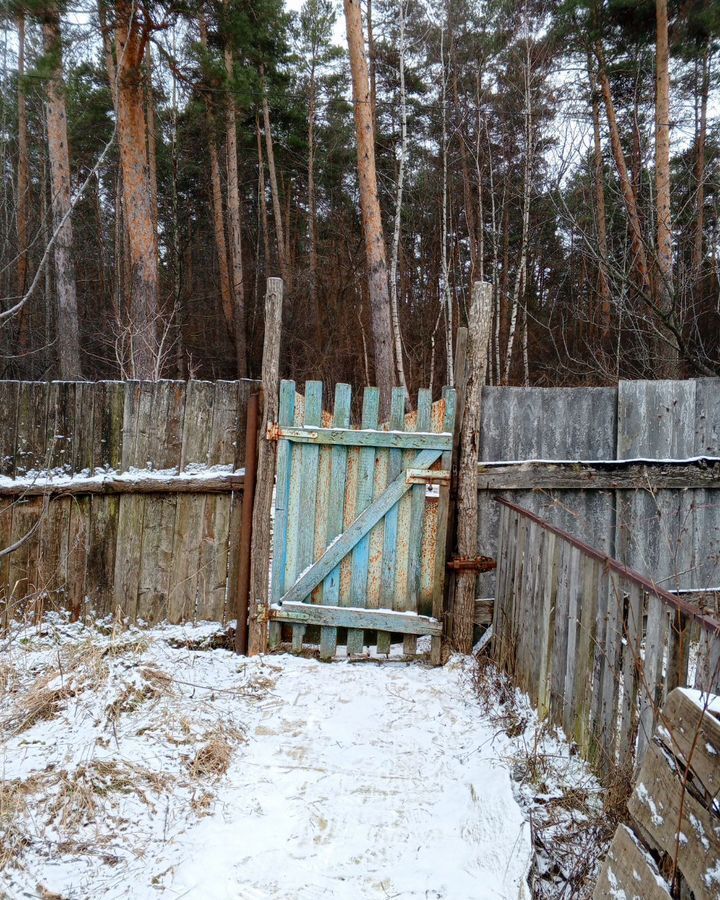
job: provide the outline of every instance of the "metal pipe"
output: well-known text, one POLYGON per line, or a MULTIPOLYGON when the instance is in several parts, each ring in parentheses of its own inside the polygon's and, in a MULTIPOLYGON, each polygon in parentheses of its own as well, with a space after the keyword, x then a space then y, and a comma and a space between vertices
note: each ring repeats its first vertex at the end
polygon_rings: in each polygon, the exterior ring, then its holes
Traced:
POLYGON ((251 394, 248 403, 246 422, 245 451, 245 477, 242 502, 241 525, 239 540, 237 613, 237 622, 235 638, 235 652, 246 655, 248 647, 248 612, 250 580, 250 559, 253 511, 257 469, 257 448, 258 426, 260 418, 260 403, 262 392, 251 394))

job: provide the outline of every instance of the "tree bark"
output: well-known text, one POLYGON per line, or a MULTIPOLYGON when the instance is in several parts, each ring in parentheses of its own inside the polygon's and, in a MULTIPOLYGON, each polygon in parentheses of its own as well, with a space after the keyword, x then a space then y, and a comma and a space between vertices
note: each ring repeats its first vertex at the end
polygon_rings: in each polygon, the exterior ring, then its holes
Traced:
POLYGON ((271 262, 270 237, 267 205, 266 198, 266 190, 264 168, 264 161, 262 147, 262 138, 259 117, 256 116, 257 153, 258 157, 258 189, 262 222, 263 242, 264 262, 266 271, 270 268, 271 262))
POLYGON ((605 57, 602 46, 598 40, 595 46, 595 51, 598 62, 598 78, 603 98, 610 135, 611 145, 629 222, 631 242, 633 254, 633 266, 637 273, 640 283, 639 287, 650 297, 650 282, 647 256, 643 239, 636 196, 632 186, 620 138, 619 130, 609 80, 607 75, 605 57))
POLYGON ((396 372, 399 385, 407 390, 404 368, 402 340, 399 315, 397 274, 399 259, 405 165, 407 150, 407 103, 405 77, 405 42, 406 0, 399 0, 399 72, 401 133, 400 144, 400 158, 398 168, 393 236, 390 271, 390 284, 391 316, 394 345, 396 372))
MULTIPOLYGON (((48 146, 51 180, 53 221, 56 229, 71 207, 71 183, 67 129, 67 119, 62 66, 62 51, 59 13, 55 7, 48 7, 43 16, 43 31, 44 51, 51 63, 51 73, 47 86, 47 112, 48 146)), ((58 371, 60 379, 73 380, 82 377, 80 355, 76 284, 73 256, 73 236, 72 217, 69 217, 57 237, 54 247, 54 258, 56 274, 58 371)))
POLYGON ((158 203, 157 170, 156 121, 152 84, 152 67, 151 46, 148 42, 144 60, 144 86, 147 128, 147 139, 148 169, 151 193, 151 204, 153 219, 153 225, 157 241, 158 225, 158 203))
POLYGON ((130 348, 129 372, 136 378, 154 379, 157 369, 157 329, 159 280, 157 238, 154 226, 151 183, 148 159, 142 66, 150 25, 139 20, 137 7, 129 0, 116 0, 116 17, 115 34, 117 69, 118 140, 122 173, 123 202, 129 259, 130 296, 129 313, 126 324, 129 330, 130 348))
POLYGON ((24 87, 25 67, 25 17, 21 14, 17 18, 18 38, 17 103, 18 121, 17 203, 17 240, 18 244, 17 271, 17 292, 19 297, 23 296, 26 288, 28 261, 27 247, 29 174, 28 163, 28 137, 26 103, 24 87))
POLYGON ((381 392, 383 413, 389 410, 391 390, 394 383, 394 369, 387 262, 377 183, 371 102, 367 61, 365 53, 361 12, 359 0, 344 0, 347 36, 352 75, 361 208, 368 274, 368 287, 371 308, 375 362, 375 377, 381 392))
MULTIPOLYGON (((228 215, 230 230, 230 255, 234 304, 234 322, 237 378, 244 378, 247 373, 246 325, 242 255, 242 242, 239 187, 238 177, 237 132, 235 101, 233 90, 234 68, 232 48, 227 39, 224 44, 224 58, 227 80, 226 107, 227 195, 228 215)), ((230 0, 224 0, 226 9, 230 0)))
POLYGON ((314 53, 311 62, 308 97, 308 225, 309 247, 309 277, 310 299, 317 352, 322 352, 322 339, 321 318, 318 294, 318 267, 317 229, 316 189, 315 184, 315 122, 317 95, 316 74, 316 60, 314 53))
POLYGON ((593 124, 594 152, 593 156, 596 230, 598 246, 598 285, 601 305, 600 316, 602 333, 605 338, 609 334, 610 326, 611 304, 610 286, 606 268, 608 255, 603 157, 600 124, 600 106, 595 75, 593 68, 591 55, 588 50, 588 74, 590 85, 593 124))
MULTIPOLYGON (((673 316, 673 273, 670 186, 670 93, 667 0, 656 0, 656 120, 655 124, 656 152, 655 176, 656 189, 658 295, 657 301, 664 316, 669 317, 673 316)), ((667 377, 676 377, 678 367, 677 346, 673 354, 674 339, 660 341, 658 346, 657 361, 661 374, 667 377)))
MULTIPOLYGON (((213 225, 219 272, 221 305, 224 319, 230 337, 234 342, 234 303, 229 270, 220 168, 215 126, 215 118, 210 95, 205 98, 205 108, 208 134, 207 138, 210 166, 213 220, 213 225)), ((202 48, 207 48, 207 25, 204 17, 201 13, 198 21, 202 48)))
POLYGON ((263 347, 262 376, 264 405, 258 452, 257 476, 253 511, 249 608, 249 630, 248 653, 254 655, 264 652, 267 646, 267 608, 269 599, 270 525, 274 485, 275 443, 267 439, 267 426, 278 421, 279 399, 279 365, 282 329, 283 285, 280 279, 268 278, 265 302, 265 331, 263 347))
POLYGON ((262 107, 266 149, 268 168, 270 179, 278 259, 284 286, 289 292, 290 288, 289 268, 287 258, 282 213, 274 154, 269 107, 267 96, 264 70, 261 65, 260 73, 262 88, 262 107))
MULTIPOLYGON (((16 211, 17 237, 17 262, 16 281, 18 298, 24 296, 27 285, 28 259, 28 216, 29 194, 28 137, 26 102, 24 86, 25 70, 25 16, 21 13, 17 17, 18 42, 17 98, 18 132, 17 194, 16 211)), ((25 304, 18 315, 18 354, 21 358, 29 348, 29 304, 25 304)))
MULTIPOLYGON (((477 557, 478 517, 477 471, 479 454, 482 390, 486 379, 488 350, 492 326, 492 285, 475 281, 473 285, 472 300, 468 314, 467 375, 461 436, 458 475, 457 518, 457 544, 459 557, 477 557)), ((458 570, 452 613, 452 643, 459 652, 470 653, 473 642, 476 574, 471 570, 458 570)))
POLYGON ((695 177, 696 189, 694 235, 692 257, 692 273, 693 283, 696 284, 701 274, 703 246, 705 194, 704 190, 705 174, 705 154, 707 130, 707 111, 709 91, 710 61, 709 49, 707 47, 703 55, 699 122, 696 142, 695 163, 695 177))

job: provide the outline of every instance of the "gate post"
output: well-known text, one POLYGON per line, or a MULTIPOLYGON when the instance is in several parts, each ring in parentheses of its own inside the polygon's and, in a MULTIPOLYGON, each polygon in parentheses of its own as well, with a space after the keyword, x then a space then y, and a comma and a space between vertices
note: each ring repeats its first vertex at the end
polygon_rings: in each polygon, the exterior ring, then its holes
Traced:
POLYGON ((250 565, 250 585, 248 617, 249 630, 248 653, 254 655, 264 652, 267 644, 267 615, 271 537, 270 532, 275 466, 275 446, 267 437, 268 425, 278 421, 279 363, 282 325, 283 283, 281 278, 268 278, 265 302, 265 329, 263 350, 262 377, 264 404, 259 444, 256 490, 254 500, 250 565))
MULTIPOLYGON (((457 536, 458 556, 465 558, 477 557, 478 519, 477 469, 479 455, 482 391, 486 378, 488 350, 492 323, 492 286, 484 282, 474 282, 472 292, 472 299, 468 317, 467 375, 458 468, 457 505, 457 536)), ((452 613, 452 643, 459 652, 469 653, 472 648, 474 620, 476 573, 473 569, 459 569, 456 576, 452 613)))

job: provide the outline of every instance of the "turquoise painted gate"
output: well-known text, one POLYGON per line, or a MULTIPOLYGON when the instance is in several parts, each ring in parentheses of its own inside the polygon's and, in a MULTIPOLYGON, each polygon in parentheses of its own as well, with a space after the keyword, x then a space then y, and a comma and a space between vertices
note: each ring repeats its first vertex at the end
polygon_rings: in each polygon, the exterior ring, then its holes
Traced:
POLYGON ((433 404, 429 390, 419 390, 416 411, 405 415, 405 391, 393 389, 389 424, 379 424, 379 389, 364 388, 360 426, 351 425, 351 386, 336 384, 333 413, 323 413, 322 382, 306 382, 304 398, 291 380, 281 382, 279 422, 270 429, 278 444, 269 638, 271 649, 281 643, 283 623, 292 627, 292 648, 298 652, 306 640, 308 626, 319 626, 320 657, 328 659, 336 654, 339 628, 347 629, 347 655, 361 655, 367 646, 376 646, 379 654, 389 653, 392 634, 402 634, 406 655, 417 653, 417 636, 430 635, 432 661, 440 662, 448 507, 456 397, 453 389, 444 388, 442 399, 433 404))

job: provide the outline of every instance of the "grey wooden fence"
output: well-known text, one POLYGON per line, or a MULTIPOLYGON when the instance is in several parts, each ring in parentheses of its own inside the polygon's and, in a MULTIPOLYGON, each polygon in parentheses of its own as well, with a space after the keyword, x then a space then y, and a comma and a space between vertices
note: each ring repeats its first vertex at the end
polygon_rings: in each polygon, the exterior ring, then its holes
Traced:
POLYGON ((35 383, 0 381, 0 550, 19 545, 13 552, 0 556, 0 617, 16 616, 49 606, 102 616, 119 610, 132 619, 181 621, 193 617, 221 620, 233 616, 242 489, 246 401, 258 382, 161 382, 35 383))
MULTIPOLYGON (((622 381, 617 388, 520 388, 490 387, 484 388, 478 481, 480 493, 479 553, 495 557, 500 508, 492 500, 499 493, 616 558, 669 589, 699 590, 720 585, 720 465, 708 460, 689 464, 632 464, 629 459, 686 460, 695 457, 720 457, 720 378, 680 381, 622 381), (529 460, 602 461, 593 466, 565 465, 553 468, 547 464, 500 466, 496 463, 529 460)), ((494 595, 494 575, 485 575, 480 577, 479 596, 494 595)))
POLYGON ((500 499, 500 529, 496 593, 493 622, 495 658, 529 696, 542 716, 547 716, 578 743, 582 755, 603 770, 631 770, 634 763, 641 760, 653 732, 657 712, 669 692, 680 685, 716 692, 720 684, 720 623, 618 562, 515 504, 500 499), (693 635, 699 643, 694 671, 690 664, 690 645, 693 635))

